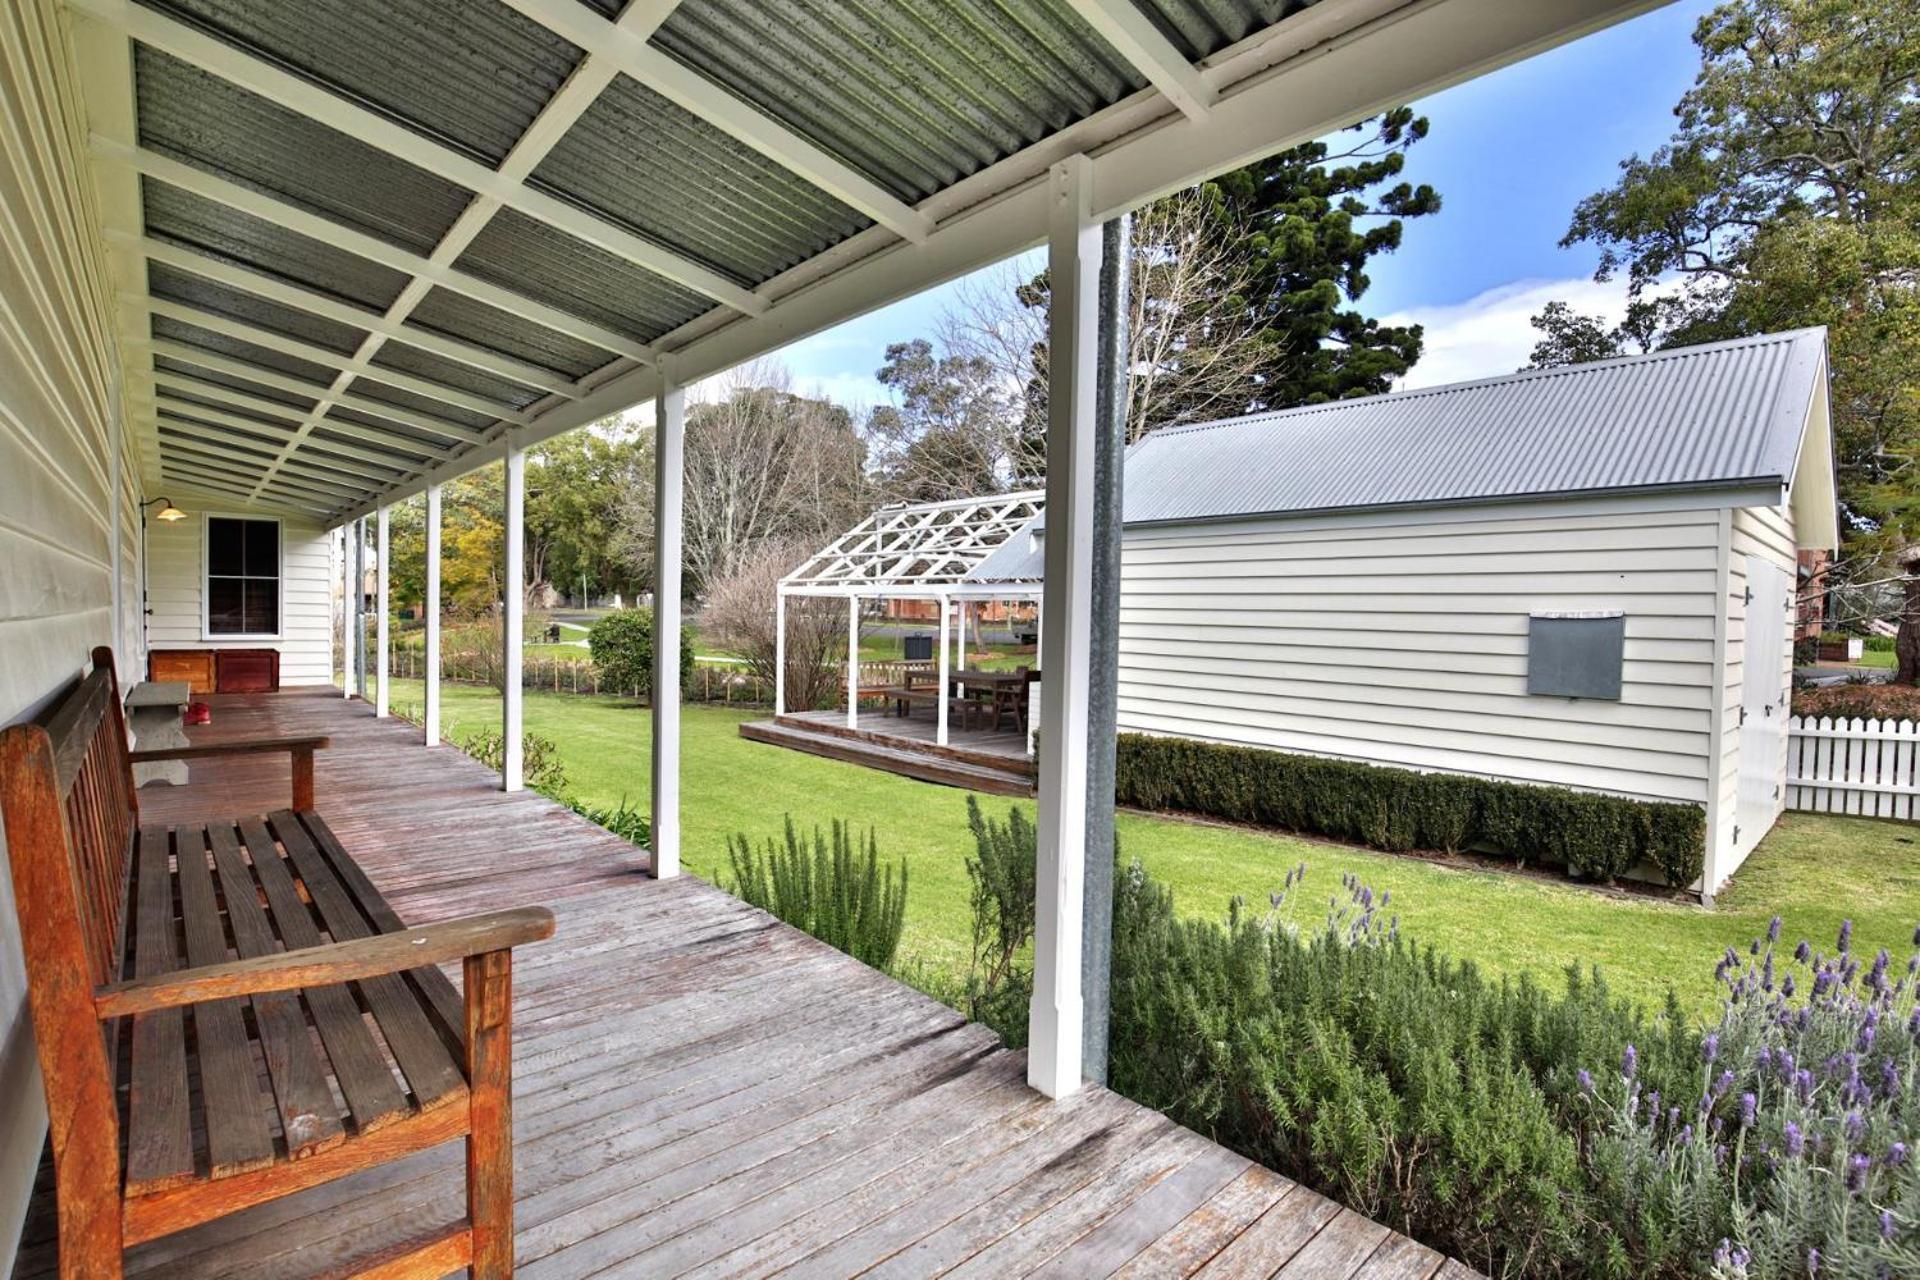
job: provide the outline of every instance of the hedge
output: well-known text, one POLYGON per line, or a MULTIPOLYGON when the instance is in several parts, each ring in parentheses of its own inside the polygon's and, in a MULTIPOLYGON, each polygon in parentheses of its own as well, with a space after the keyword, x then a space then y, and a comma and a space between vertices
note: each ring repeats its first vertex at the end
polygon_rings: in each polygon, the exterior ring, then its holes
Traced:
POLYGON ((1115 799, 1122 805, 1155 810, 1173 810, 1355 842, 1390 851, 1421 848, 1452 852, 1471 846, 1489 848, 1520 860, 1563 864, 1573 874, 1601 880, 1615 880, 1641 861, 1653 864, 1676 887, 1690 886, 1703 874, 1705 834, 1704 811, 1696 805, 1646 802, 1557 788, 1428 773, 1170 737, 1123 733, 1118 740, 1115 799))

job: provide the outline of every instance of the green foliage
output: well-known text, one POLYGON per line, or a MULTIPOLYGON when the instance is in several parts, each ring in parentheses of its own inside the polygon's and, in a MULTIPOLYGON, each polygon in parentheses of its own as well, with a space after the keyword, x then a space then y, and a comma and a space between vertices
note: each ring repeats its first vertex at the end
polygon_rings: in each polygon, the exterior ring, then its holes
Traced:
POLYGON ((833 821, 831 843, 816 826, 810 851, 800 839, 790 814, 785 823, 784 848, 769 839, 758 854, 744 833, 727 840, 733 879, 729 889, 737 896, 875 968, 887 970, 897 953, 903 926, 909 875, 904 861, 899 865, 897 883, 893 864, 880 865, 876 835, 870 829, 863 846, 855 840, 845 821, 833 821))
POLYGON ((1120 803, 1139 808, 1186 811, 1223 819, 1352 841, 1391 851, 1425 848, 1452 852, 1472 844, 1486 846, 1520 860, 1560 864, 1576 875, 1612 881, 1643 860, 1659 868, 1670 884, 1685 888, 1699 879, 1704 861, 1704 815, 1698 806, 1642 802, 1557 788, 1424 773, 1169 737, 1123 734, 1119 740, 1115 793, 1120 803))
POLYGON ((1319 928, 1302 928, 1291 919, 1303 894, 1305 867, 1294 869, 1268 913, 1254 914, 1237 900, 1225 923, 1180 920, 1171 895, 1135 863, 1116 877, 1110 1076, 1115 1089, 1352 1207, 1499 1276, 1636 1275, 1608 1258, 1612 1228, 1594 1217, 1595 1198, 1582 1159, 1580 1068, 1587 1063, 1615 1061, 1634 1044, 1644 1077, 1678 1090, 1691 1074, 1697 1040, 1676 1014, 1654 1020, 1609 993, 1597 977, 1570 972, 1566 995, 1553 995, 1530 981, 1491 981, 1472 966, 1403 940, 1370 889, 1351 879, 1319 928))
MULTIPOLYGON (((522 767, 524 780, 533 790, 556 800, 563 799, 567 790, 567 773, 557 745, 552 739, 530 732, 522 732, 522 767)), ((459 750, 496 771, 504 766, 504 734, 497 728, 484 728, 470 732, 458 740, 459 750)))
POLYGON ((563 801, 572 811, 637 846, 644 848, 650 846, 651 832, 649 815, 643 810, 630 805, 624 796, 615 806, 593 805, 570 795, 563 801))
POLYGON ((1010 806, 1005 825, 984 816, 975 795, 967 796, 969 827, 975 843, 974 853, 965 860, 970 885, 971 951, 966 981, 957 1003, 970 1019, 993 1028, 1011 1048, 1023 1046, 1027 1040, 1033 978, 1030 949, 1035 923, 1037 845, 1034 827, 1020 806, 1010 806))
MULTIPOLYGON (((635 608, 609 613, 593 624, 588 637, 590 652, 604 686, 610 689, 636 690, 643 696, 651 696, 653 684, 654 646, 654 615, 651 609, 635 608)), ((693 667, 693 646, 691 634, 683 627, 680 648, 680 682, 683 689, 693 667)))

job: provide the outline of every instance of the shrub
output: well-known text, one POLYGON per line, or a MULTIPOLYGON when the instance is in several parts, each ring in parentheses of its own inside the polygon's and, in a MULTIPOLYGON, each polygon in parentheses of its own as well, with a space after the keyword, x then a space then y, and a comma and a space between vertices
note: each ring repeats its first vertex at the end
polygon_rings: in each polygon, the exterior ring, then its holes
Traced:
POLYGON ((1792 699, 1792 712, 1795 716, 1873 719, 1920 719, 1920 687, 1880 683, 1796 689, 1792 699))
POLYGON ((617 806, 593 806, 575 797, 568 796, 564 802, 572 811, 637 846, 644 848, 650 846, 650 820, 648 814, 639 809, 630 806, 624 796, 617 806))
POLYGON ((1644 802, 1559 788, 1426 773, 1171 737, 1125 734, 1119 737, 1115 795, 1120 803, 1150 809, 1172 809, 1356 842, 1394 851, 1422 848, 1453 852, 1469 845, 1483 845, 1523 861, 1541 860, 1562 864, 1576 875, 1613 880, 1644 859, 1659 868, 1669 883, 1682 888, 1699 880, 1704 860, 1705 818, 1699 806, 1644 802))
POLYGON ((1005 826, 983 816, 976 796, 968 795, 968 819, 976 850, 967 860, 972 923, 970 964, 957 1004, 970 1019, 991 1027, 1010 1048, 1027 1044, 1033 977, 1029 950, 1036 921, 1037 847, 1034 827, 1019 806, 1011 806, 1005 826))
MULTIPOLYGON (((567 775, 556 744, 550 739, 536 733, 522 732, 522 767, 525 784, 551 799, 562 800, 566 791, 567 775)), ((457 741, 459 749, 476 760, 497 770, 504 767, 503 749, 504 735, 497 727, 472 731, 457 741)))
POLYGON ((857 844, 844 821, 832 822, 831 844, 816 826, 811 851, 800 841, 790 815, 786 820, 784 849, 769 838, 762 853, 756 853, 744 833, 727 841, 735 895, 877 969, 887 969, 896 954, 903 929, 908 879, 906 862, 899 864, 897 883, 893 865, 880 866, 875 835, 870 829, 863 847, 857 844))
POLYGON ((1864 637, 1863 643, 1865 652, 1896 652, 1896 636, 1869 634, 1864 637))
MULTIPOLYGON (((654 645, 654 615, 651 609, 636 608, 610 613, 596 622, 589 631, 589 648, 603 685, 615 690, 632 690, 643 696, 651 696, 653 683, 654 645)), ((693 647, 689 633, 683 627, 680 648, 680 684, 684 688, 693 667, 693 647)))

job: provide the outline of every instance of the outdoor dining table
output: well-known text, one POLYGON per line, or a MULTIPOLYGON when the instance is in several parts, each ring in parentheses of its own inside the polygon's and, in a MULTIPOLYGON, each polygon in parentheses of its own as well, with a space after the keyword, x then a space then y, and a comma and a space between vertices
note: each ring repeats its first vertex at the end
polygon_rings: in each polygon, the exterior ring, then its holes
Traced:
POLYGON ((977 696, 983 696, 993 713, 993 726, 998 728, 1000 708, 1005 705, 1014 710, 1017 718, 1020 695, 1029 681, 1037 677, 1037 673, 1024 670, 1007 671, 1003 670, 961 669, 950 673, 950 684, 960 689, 969 703, 977 696))

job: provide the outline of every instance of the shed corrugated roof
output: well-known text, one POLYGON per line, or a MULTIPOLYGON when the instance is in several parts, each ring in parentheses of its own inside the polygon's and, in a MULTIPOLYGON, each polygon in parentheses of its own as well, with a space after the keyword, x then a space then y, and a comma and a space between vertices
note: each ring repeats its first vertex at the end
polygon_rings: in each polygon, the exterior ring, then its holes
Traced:
POLYGON ((1790 483, 1825 354, 1825 329, 1814 328, 1414 391, 1315 405, 1218 422, 1165 428, 1147 435, 1129 450, 1125 476, 1125 520, 1130 524, 1337 510, 1508 500, 1536 496, 1790 483))

